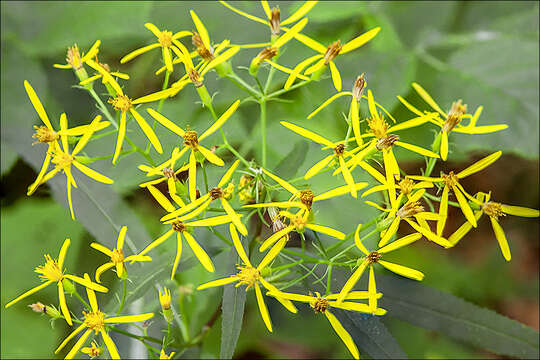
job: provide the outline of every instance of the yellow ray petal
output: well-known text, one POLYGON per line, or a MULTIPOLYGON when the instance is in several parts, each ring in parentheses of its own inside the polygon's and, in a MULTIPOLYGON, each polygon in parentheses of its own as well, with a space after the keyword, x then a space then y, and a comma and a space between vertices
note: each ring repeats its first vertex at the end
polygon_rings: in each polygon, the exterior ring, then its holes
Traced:
POLYGON ((147 320, 153 317, 155 315, 152 313, 145 313, 147 314, 134 315, 122 316, 106 318, 104 323, 125 323, 142 322, 147 320))
MULTIPOLYGON (((463 225, 458 228, 448 239, 452 246, 455 246, 472 228, 472 226, 467 220, 463 225)), ((475 213, 475 217, 477 221, 478 221, 482 214, 482 211, 478 211, 476 212, 475 213)))
POLYGON ((404 220, 414 229, 420 233, 424 236, 429 240, 434 242, 443 247, 448 248, 452 246, 452 244, 446 239, 442 237, 437 235, 431 231, 425 228, 406 218, 404 220))
POLYGON ((327 51, 327 47, 307 36, 300 33, 299 33, 295 35, 296 39, 305 45, 322 54, 323 54, 327 51))
POLYGON ((222 126, 230 117, 236 110, 240 104, 240 100, 236 100, 214 123, 211 127, 206 130, 199 138, 199 141, 203 141, 202 140, 210 135, 222 126))
POLYGON ((283 121, 279 122, 284 126, 300 135, 313 141, 333 148, 334 144, 330 141, 323 137, 317 134, 298 126, 288 122, 283 121))
POLYGON ((144 24, 145 27, 152 32, 155 36, 159 38, 161 35, 161 31, 153 24, 148 22, 144 24))
POLYGON ((174 95, 175 89, 169 88, 164 90, 163 90, 152 93, 133 100, 132 103, 134 105, 151 102, 167 98, 167 97, 171 97, 174 95))
POLYGON ((188 178, 188 186, 190 201, 193 202, 196 200, 196 163, 195 152, 192 150, 189 157, 188 178))
POLYGON ((362 224, 359 224, 355 230, 354 239, 355 244, 359 250, 367 256, 368 254, 369 256, 369 252, 363 243, 362 243, 360 238, 359 235, 360 229, 361 231, 362 224))
POLYGON ((369 307, 372 312, 375 312, 377 308, 377 299, 376 294, 377 294, 375 278, 373 267, 372 265, 370 268, 369 275, 368 288, 368 292, 373 296, 369 296, 368 300, 369 304, 369 307))
POLYGON ((378 253, 387 253, 408 245, 420 239, 423 236, 419 233, 415 233, 408 235, 401 238, 377 250, 378 253))
POLYGON ((224 62, 228 60, 232 57, 240 50, 240 46, 233 46, 209 62, 200 73, 201 75, 202 76, 212 69, 224 62))
POLYGON ((190 14, 197 30, 202 40, 204 45, 207 49, 211 48, 210 40, 207 29, 206 29, 204 25, 196 14, 193 10, 190 10, 190 14))
POLYGON ((167 118, 156 111, 148 107, 147 111, 152 117, 168 129, 180 136, 184 138, 185 131, 168 119, 167 118))
POLYGON ((306 69, 306 70, 304 73, 304 75, 310 75, 318 71, 324 67, 326 67, 325 61, 322 57, 318 62, 306 69))
POLYGON ((441 236, 443 232, 447 218, 448 210, 448 203, 449 187, 445 186, 443 190, 439 207, 439 221, 438 219, 436 233, 439 236, 441 236))
POLYGON ((115 360, 119 360, 120 358, 116 346, 112 340, 104 329, 101 329, 100 332, 102 336, 104 342, 110 355, 111 359, 115 360))
POLYGON ((48 281, 27 291, 5 305, 5 308, 7 308, 21 300, 27 297, 44 288, 52 283, 54 281, 48 281))
POLYGON ((24 80, 24 86, 27 93, 34 108, 38 114, 40 118, 46 126, 48 129, 53 130, 52 126, 43 106, 36 93, 28 81, 24 80))
POLYGON ((359 147, 363 146, 363 142, 360 129, 360 124, 358 111, 358 103, 354 97, 353 96, 351 103, 350 110, 351 108, 351 115, 352 115, 351 119, 353 131, 357 144, 359 147))
POLYGON ((203 203, 209 198, 209 194, 206 194, 192 202, 186 205, 186 206, 176 210, 175 211, 160 218, 160 221, 165 221, 173 219, 178 216, 194 209, 203 203))
POLYGON ((218 166, 222 166, 224 165, 224 161, 212 152, 209 150, 200 145, 198 145, 197 150, 210 162, 218 166))
MULTIPOLYGON (((287 241, 288 241, 288 237, 284 236, 278 241, 264 257, 261 261, 257 267, 257 270, 261 271, 263 269, 271 262, 272 262, 279 253, 284 247, 287 241)), ((265 285, 265 287, 267 287, 268 288, 269 287, 265 285)))
POLYGON ((334 157, 336 155, 332 154, 324 158, 320 161, 318 162, 309 169, 308 170, 304 176, 304 179, 308 179, 312 177, 318 173, 325 167, 326 167, 334 157))
POLYGON ((47 170, 49 165, 52 158, 52 156, 50 150, 47 153, 45 158, 41 169, 36 179, 33 184, 30 185, 28 189, 27 194, 29 196, 33 194, 39 185, 40 185, 45 173, 47 170))
POLYGON ((396 141, 395 144, 396 145, 400 146, 406 149, 417 153, 428 157, 439 158, 439 155, 431 151, 418 146, 406 143, 400 141, 396 141))
MULTIPOLYGON (((294 82, 294 81, 304 69, 306 67, 312 63, 316 60, 321 58, 323 56, 321 55, 315 55, 304 60, 297 65, 295 67, 285 83, 284 88, 287 91, 290 87, 294 82)), ((296 36, 297 40, 300 34, 297 34, 296 36)))
POLYGON ((144 53, 156 48, 160 47, 160 43, 154 43, 152 44, 135 50, 123 57, 120 61, 121 65, 144 53))
POLYGON ((223 198, 220 198, 221 203, 223 208, 229 216, 232 222, 236 226, 238 230, 242 235, 247 236, 248 232, 245 226, 241 221, 240 218, 228 202, 228 201, 223 198))
POLYGON ((491 224, 502 253, 506 261, 510 261, 511 259, 511 255, 507 239, 506 238, 505 234, 502 228, 496 219, 492 217, 490 217, 491 224))
POLYGON ((403 122, 393 126, 388 129, 388 133, 392 133, 393 132, 411 128, 419 126, 427 122, 429 118, 426 116, 420 116, 403 122))
POLYGON ((325 234, 331 236, 340 240, 344 240, 346 235, 343 233, 337 230, 328 227, 315 224, 306 224, 305 226, 310 229, 317 232, 325 234))
POLYGON ((456 176, 461 179, 473 174, 482 170, 493 163, 494 162, 502 155, 502 151, 498 151, 496 152, 491 154, 485 157, 458 173, 456 176))
POLYGON ((108 184, 112 184, 114 181, 111 179, 103 175, 75 160, 72 162, 74 166, 86 175, 95 180, 102 183, 108 184))
POLYGON ((347 281, 340 292, 338 298, 337 297, 336 301, 338 304, 342 302, 346 297, 347 295, 358 281, 366 268, 368 265, 368 261, 366 258, 359 266, 347 281))
POLYGON ((405 277, 420 281, 424 278, 424 274, 422 272, 400 265, 392 263, 385 261, 380 260, 377 262, 389 270, 395 273, 405 277))
POLYGON ((289 41, 298 33, 304 28, 308 21, 308 19, 304 18, 293 26, 277 39, 272 46, 272 47, 277 48, 279 48, 289 41))
POLYGON ((448 156, 449 149, 449 145, 448 134, 444 129, 441 133, 440 155, 440 156, 443 161, 446 161, 448 156))
POLYGON ((268 310, 265 303, 259 286, 256 282, 254 286, 257 300, 262 319, 266 326, 269 331, 272 332, 272 325, 268 311, 268 310))
POLYGON ((220 0, 219 2, 223 5, 242 16, 243 16, 251 20, 267 25, 269 25, 268 21, 266 21, 264 20, 244 12, 228 4, 227 2, 220 0))
POLYGON ((264 0, 262 0, 260 1, 264 11, 268 19, 270 20, 271 16, 271 11, 269 6, 268 1, 264 0))
POLYGON ((91 247, 101 252, 110 257, 113 254, 111 250, 104 246, 96 242, 94 242, 90 244, 91 247))
POLYGON ((341 91, 342 87, 342 82, 340 74, 338 69, 333 61, 330 61, 329 64, 332 79, 334 87, 338 92, 341 91))
POLYGON ((355 359, 359 359, 359 352, 351 336, 350 335, 341 324, 337 318, 327 310, 324 313, 330 323, 332 327, 346 346, 347 348, 355 359))
POLYGON ((251 266, 251 264, 243 246, 240 240, 234 224, 231 223, 229 226, 229 229, 233 243, 237 253, 240 258, 244 263, 245 264, 251 266))
POLYGON ((341 48, 340 54, 343 54, 351 51, 363 45, 369 41, 378 34, 378 33, 381 29, 380 27, 376 27, 376 28, 370 30, 350 41, 343 45, 342 50, 341 48))
POLYGON ((353 198, 357 198, 357 193, 355 187, 354 180, 349 170, 344 161, 343 156, 338 156, 339 163, 341 168, 344 179, 348 185, 350 192, 350 193, 353 198))
POLYGON ((171 52, 169 48, 163 47, 162 48, 162 55, 166 68, 168 72, 172 72, 173 70, 173 66, 171 52))
MULTIPOLYGON (((283 72, 288 74, 292 74, 294 71, 294 70, 281 65, 273 61, 266 59, 265 62, 269 64, 273 67, 283 72)), ((299 74, 298 74, 295 76, 303 80, 309 80, 309 78, 303 75, 299 74)))
POLYGON ((524 207, 507 205, 502 205, 502 210, 504 213, 516 216, 525 217, 539 217, 540 215, 540 214, 539 210, 524 207))
MULTIPOLYGON (((376 192, 382 191, 387 189, 388 186, 384 184, 385 185, 380 185, 374 186, 363 193, 362 193, 361 197, 364 197, 376 192)), ((394 187, 396 187, 395 185, 394 187)))
POLYGON ((163 152, 162 147, 159 141, 159 140, 152 129, 144 119, 135 109, 131 108, 130 111, 133 116, 153 146, 155 148, 157 152, 161 154, 163 152))
POLYGON ((66 355, 64 359, 73 359, 80 349, 84 344, 91 333, 93 329, 89 329, 84 332, 84 333, 78 340, 67 355, 66 355))
POLYGON ((122 146, 126 131, 126 112, 122 112, 121 115, 116 144, 115 150, 112 161, 114 165, 115 164, 120 154, 122 146))
POLYGON ((174 229, 171 229, 157 239, 152 242, 144 249, 138 254, 140 255, 144 255, 154 248, 161 244, 162 243, 166 240, 174 233, 174 229))
POLYGON ((425 89, 418 84, 413 82, 412 86, 415 90, 425 102, 444 117, 446 118, 447 114, 443 111, 433 99, 427 92, 425 89))
POLYGON ((229 277, 212 281, 202 284, 197 287, 197 290, 201 290, 213 287, 222 286, 236 281, 239 279, 235 276, 231 276, 229 277))
POLYGON ((270 291, 266 294, 275 298, 279 297, 285 299, 302 302, 308 303, 312 302, 316 300, 316 297, 298 294, 288 293, 283 292, 278 290, 273 290, 275 291, 270 291))
POLYGON ((239 160, 236 160, 227 171, 223 176, 219 182, 217 186, 218 187, 223 187, 231 178, 234 172, 239 164, 239 160))
POLYGON ((188 244, 205 269, 210 272, 214 272, 215 268, 210 258, 204 250, 196 241, 190 233, 184 232, 184 236, 187 240, 188 244))
POLYGON ((54 353, 56 354, 67 345, 67 343, 86 327, 86 324, 83 323, 68 335, 64 340, 57 348, 54 353))
POLYGON ((58 287, 59 303, 61 311, 67 323, 71 326, 73 325, 70 313, 66 302, 63 285, 61 281, 57 282, 58 287))
MULTIPOLYGON (((346 186, 341 186, 323 193, 316 196, 313 199, 314 202, 340 196, 350 192, 350 188, 349 185, 344 185, 346 186)), ((360 182, 353 185, 356 191, 360 190, 368 185, 368 183, 366 182, 360 182)))
POLYGON ((95 274, 95 278, 96 282, 101 283, 101 275, 106 271, 110 269, 115 266, 115 264, 111 262, 109 262, 102 265, 97 268, 95 274))
POLYGON ((170 213, 174 212, 176 209, 164 195, 157 189, 153 186, 148 184, 147 188, 150 192, 154 198, 160 205, 165 210, 170 213))
POLYGON ((267 169, 262 168, 263 172, 268 176, 278 183, 280 185, 286 190, 290 192, 293 196, 296 196, 299 192, 297 189, 286 181, 275 175, 266 170, 267 169))
MULTIPOLYGON (((97 115, 92 121, 86 128, 84 133, 80 140, 77 143, 72 153, 72 156, 74 156, 80 152, 88 142, 93 134, 102 123, 100 123, 101 117, 101 115, 97 115)), ((103 122, 107 124, 109 123, 107 122, 103 122)))
POLYGON ((294 225, 290 225, 273 234, 260 245, 259 251, 262 252, 272 245, 277 241, 283 237, 294 229, 294 225))
POLYGON ((301 18, 315 6, 318 1, 305 1, 304 4, 289 17, 283 21, 282 20, 281 25, 286 25, 294 22, 301 18))
POLYGON ((352 96, 352 93, 350 92, 339 92, 328 99, 316 109, 311 113, 307 116, 307 119, 310 119, 323 109, 323 108, 327 106, 331 103, 338 98, 343 96, 348 95, 352 96))
POLYGON ((64 277, 80 284, 86 287, 88 289, 86 290, 103 292, 105 293, 109 291, 107 288, 98 284, 77 276, 69 274, 65 274, 64 277))
POLYGON ((230 222, 230 216, 228 215, 220 215, 222 216, 217 216, 195 221, 188 223, 187 224, 187 225, 195 227, 213 226, 218 225, 225 224, 230 222))
MULTIPOLYGON (((287 310, 293 313, 297 313, 297 310, 293 303, 289 300, 288 299, 284 299, 278 296, 275 296, 275 299, 279 301, 287 310)), ((270 292, 279 292, 279 290, 274 286, 265 280, 261 277, 260 280, 261 284, 270 292)))
POLYGON ((509 127, 505 124, 500 124, 500 125, 478 126, 470 127, 472 126, 460 127, 456 127, 452 130, 453 132, 471 134, 483 134, 495 132, 503 130, 509 127))
POLYGON ((383 236, 379 242, 377 247, 383 247, 389 242, 393 235, 397 232, 401 219, 399 216, 395 216, 395 217, 391 224, 386 230, 383 236))
POLYGON ((406 107, 412 112, 419 116, 419 117, 423 117, 426 115, 412 105, 403 98, 401 96, 397 96, 398 100, 406 107))
POLYGON ((462 211, 466 218, 473 226, 473 227, 477 227, 477 223, 474 215, 472 210, 469 205, 466 199, 457 186, 452 186, 452 189, 454 193, 462 211))

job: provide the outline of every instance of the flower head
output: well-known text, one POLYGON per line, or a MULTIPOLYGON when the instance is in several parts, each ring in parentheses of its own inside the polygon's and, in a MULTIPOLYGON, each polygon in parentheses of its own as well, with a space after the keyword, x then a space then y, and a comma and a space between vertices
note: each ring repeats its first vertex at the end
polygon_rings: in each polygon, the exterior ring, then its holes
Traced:
POLYGON ((97 40, 92 46, 86 54, 81 55, 78 48, 77 44, 73 45, 74 46, 68 48, 66 58, 66 64, 63 65, 59 64, 54 64, 54 68, 67 69, 71 68, 76 71, 82 69, 84 64, 87 60, 91 59, 97 55, 99 51, 100 41, 101 40, 97 40))
POLYGON ((92 341, 90 347, 85 347, 81 349, 81 352, 87 354, 90 358, 94 358, 99 356, 103 353, 103 349, 94 341, 92 341))

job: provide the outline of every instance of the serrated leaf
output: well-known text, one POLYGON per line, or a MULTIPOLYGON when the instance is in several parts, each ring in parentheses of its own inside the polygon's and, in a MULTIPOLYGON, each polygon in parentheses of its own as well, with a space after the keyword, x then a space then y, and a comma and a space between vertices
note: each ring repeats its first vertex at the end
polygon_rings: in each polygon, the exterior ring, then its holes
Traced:
MULTIPOLYGON (((241 331, 246 297, 245 287, 237 287, 233 284, 229 284, 224 287, 222 305, 222 326, 221 333, 220 358, 229 359, 233 357, 237 342, 241 331)), ((228 273, 232 274, 236 272, 235 264, 239 263, 240 260, 234 247, 231 247, 228 269, 228 273)), ((240 240, 242 241, 244 237, 240 236, 240 240)))
POLYGON ((380 306, 388 310, 388 316, 393 316, 421 327, 440 332, 454 338, 493 352, 500 355, 505 355, 520 358, 539 358, 539 333, 531 328, 488 309, 482 308, 450 294, 426 286, 421 283, 398 277, 377 274, 377 287, 384 294, 380 301, 380 306))

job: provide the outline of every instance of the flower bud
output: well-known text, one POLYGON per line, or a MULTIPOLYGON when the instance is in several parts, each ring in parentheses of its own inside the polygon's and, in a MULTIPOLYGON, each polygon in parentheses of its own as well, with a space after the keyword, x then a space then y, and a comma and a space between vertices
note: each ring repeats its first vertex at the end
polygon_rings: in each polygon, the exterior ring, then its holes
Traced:
POLYGON ((76 288, 75 287, 71 281, 65 278, 62 280, 62 284, 64 288, 65 293, 72 294, 73 294, 76 292, 76 288))
POLYGON ((167 322, 170 323, 173 321, 173 314, 171 308, 171 296, 170 292, 171 291, 164 287, 164 291, 163 295, 160 290, 158 294, 159 295, 159 299, 164 317, 167 322))

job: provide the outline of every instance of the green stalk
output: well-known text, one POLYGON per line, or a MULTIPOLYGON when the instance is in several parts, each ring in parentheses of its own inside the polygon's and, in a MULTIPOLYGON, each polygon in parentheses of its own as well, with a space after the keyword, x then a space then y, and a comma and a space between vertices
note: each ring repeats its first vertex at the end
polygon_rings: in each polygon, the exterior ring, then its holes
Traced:
POLYGON ((266 106, 266 101, 261 99, 260 104, 260 108, 261 128, 261 132, 262 160, 262 165, 265 169, 266 167, 267 152, 267 148, 266 137, 267 137, 266 130, 267 125, 266 106))

